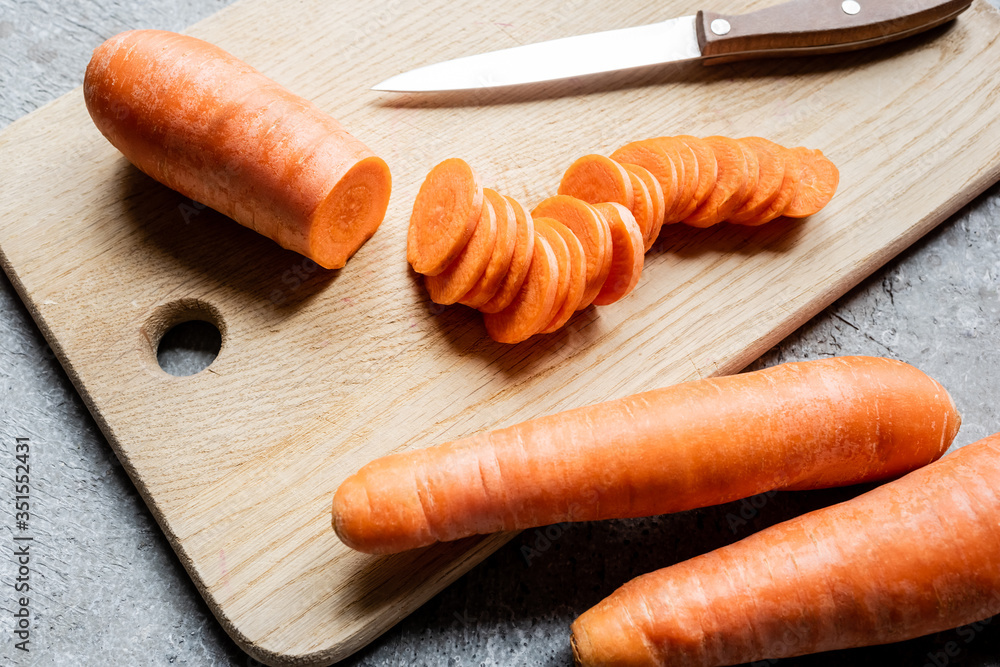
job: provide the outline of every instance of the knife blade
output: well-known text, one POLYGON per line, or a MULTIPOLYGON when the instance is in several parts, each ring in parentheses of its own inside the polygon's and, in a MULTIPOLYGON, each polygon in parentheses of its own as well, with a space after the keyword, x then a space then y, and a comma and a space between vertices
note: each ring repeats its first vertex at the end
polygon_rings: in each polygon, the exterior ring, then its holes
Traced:
POLYGON ((548 81, 661 64, 701 60, 705 65, 754 58, 795 57, 850 51, 885 43, 922 32, 952 20, 968 8, 973 0, 790 0, 785 3, 741 15, 726 15, 705 11, 652 24, 573 36, 453 59, 421 67, 390 78, 374 86, 372 90, 392 92, 434 92, 490 88, 548 81))

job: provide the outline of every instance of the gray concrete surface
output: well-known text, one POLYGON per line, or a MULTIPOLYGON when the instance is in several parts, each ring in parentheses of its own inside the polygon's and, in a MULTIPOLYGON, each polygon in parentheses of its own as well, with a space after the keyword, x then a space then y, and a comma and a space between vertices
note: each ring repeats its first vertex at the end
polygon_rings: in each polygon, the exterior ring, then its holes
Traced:
MULTIPOLYGON (((255 665, 217 625, 6 278, 0 276, 0 558, 0 665, 255 665), (28 653, 15 649, 14 627, 16 568, 11 556, 14 530, 14 457, 17 437, 29 438, 32 487, 30 601, 33 626, 28 653)), ((545 665, 551 667, 571 665, 566 626, 577 615, 631 577, 738 539, 797 513, 857 494, 857 488, 810 494, 778 494, 759 507, 739 503, 666 517, 575 525, 569 528, 527 531, 345 664, 376 667, 395 665, 545 665), (748 521, 739 525, 731 519, 742 514, 748 521)), ((999 430, 1000 334, 1000 187, 994 187, 755 363, 754 367, 830 355, 867 354, 895 357, 922 367, 951 390, 966 419, 956 445, 963 445, 999 430)), ((0 0, 0 128, 78 85, 91 48, 118 31, 139 26, 179 29, 227 4, 224 0, 109 0, 0 0)), ((947 632, 901 644, 780 661, 782 667, 841 665, 1000 666, 1000 623, 994 621, 971 633, 947 632)))

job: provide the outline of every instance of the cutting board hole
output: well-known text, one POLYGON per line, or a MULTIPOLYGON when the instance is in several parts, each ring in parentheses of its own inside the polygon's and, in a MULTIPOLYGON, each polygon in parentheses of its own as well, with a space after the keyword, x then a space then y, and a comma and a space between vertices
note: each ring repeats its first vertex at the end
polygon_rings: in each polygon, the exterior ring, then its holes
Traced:
POLYGON ((226 328, 220 313, 214 306, 197 299, 183 299, 159 306, 143 327, 143 336, 148 342, 150 355, 162 370, 172 376, 192 376, 208 368, 219 355, 225 340, 226 328))
POLYGON ((217 357, 221 348, 221 332, 214 324, 201 320, 190 320, 178 324, 169 329, 162 337, 157 348, 157 362, 164 371, 175 376, 188 376, 193 375, 207 368, 217 357))

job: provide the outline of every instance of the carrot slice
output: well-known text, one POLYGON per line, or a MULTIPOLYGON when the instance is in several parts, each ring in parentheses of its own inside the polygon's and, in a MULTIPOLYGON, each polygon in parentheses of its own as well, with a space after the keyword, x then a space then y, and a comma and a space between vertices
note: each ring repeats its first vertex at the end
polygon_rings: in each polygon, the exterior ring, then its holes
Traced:
POLYGON ((522 342, 541 329, 546 324, 556 298, 558 286, 558 265, 554 252, 546 239, 536 229, 531 261, 524 281, 516 297, 508 307, 497 313, 487 313, 484 317, 485 326, 492 339, 501 343, 515 343, 522 342))
POLYGON ((686 206, 676 216, 677 221, 682 221, 689 217, 707 200, 715 186, 718 173, 718 165, 715 153, 710 145, 700 138, 688 135, 681 135, 676 138, 690 148, 694 154, 698 164, 697 175, 697 181, 694 191, 686 206))
POLYGON ((495 295, 484 304, 478 307, 481 312, 488 313, 497 313, 508 307, 516 297, 520 290, 529 268, 533 254, 535 234, 532 217, 516 199, 504 196, 514 211, 517 228, 514 252, 508 270, 503 277, 495 295))
MULTIPOLYGON (((571 277, 570 254, 569 247, 562 234, 549 223, 562 224, 552 218, 536 217, 534 219, 536 232, 548 242, 553 251, 558 268, 557 292, 550 313, 544 318, 540 328, 533 333, 547 333, 550 326, 565 307, 570 288, 571 277)), ((569 313, 575 312, 575 306, 569 313)))
POLYGON ((744 221, 740 223, 746 226, 759 226, 780 217, 787 208, 795 194, 801 174, 801 161, 795 153, 781 146, 780 154, 785 164, 783 180, 777 195, 763 211, 753 218, 744 221))
POLYGON ((761 137, 748 137, 737 140, 756 154, 759 161, 759 178, 756 187, 744 204, 729 216, 729 222, 737 224, 743 224, 747 221, 757 219, 760 214, 768 208, 771 203, 779 194, 785 175, 785 160, 784 155, 787 151, 779 145, 761 137))
POLYGON ((692 214, 683 220, 684 224, 701 228, 709 227, 724 221, 745 199, 748 194, 747 186, 749 178, 746 153, 738 142, 726 137, 714 136, 703 139, 715 154, 718 166, 718 171, 715 185, 708 197, 692 214))
POLYGON ((490 203, 497 218, 497 235, 493 251, 484 273, 475 285, 459 302, 470 307, 477 308, 487 302, 496 294, 505 275, 509 270, 517 238, 517 220, 513 207, 505 197, 492 189, 484 188, 484 196, 490 203))
POLYGON ((570 195, 589 203, 613 201, 630 208, 633 196, 631 181, 625 171, 619 163, 612 159, 601 155, 591 154, 579 158, 566 170, 559 185, 558 194, 570 195))
MULTIPOLYGON (((660 138, 631 142, 612 153, 611 158, 619 163, 639 165, 649 171, 660 185, 665 204, 663 209, 672 209, 675 201, 685 187, 684 181, 687 176, 684 170, 685 164, 675 153, 667 149, 668 141, 661 142, 660 138)), ((637 213, 634 206, 628 206, 634 215, 637 213)), ((639 220, 640 215, 635 215, 641 227, 644 223, 639 220)), ((643 227, 644 233, 649 228, 643 227)))
POLYGON ((386 163, 316 105, 286 89, 220 47, 190 36, 159 30, 132 30, 115 35, 96 48, 86 70, 82 92, 86 107, 98 130, 136 167, 159 182, 331 270, 340 268, 373 235, 385 216, 391 189, 391 177, 386 163))
POLYGON ((587 261, 587 284, 580 308, 584 308, 589 305, 599 292, 610 269, 612 248, 608 224, 598 212, 588 203, 567 195, 556 195, 543 200, 532 212, 533 216, 555 218, 568 227, 578 238, 583 246, 587 261))
POLYGON ((602 203, 594 205, 609 224, 613 243, 613 254, 611 270, 601 290, 593 302, 596 305, 607 305, 619 300, 630 293, 637 285, 642 271, 644 260, 644 242, 638 225, 629 210, 617 203, 602 203))
POLYGON ((649 249, 655 240, 652 234, 654 226, 653 214, 654 206, 653 196, 645 182, 637 173, 628 172, 633 182, 634 202, 630 210, 639 227, 643 237, 645 250, 649 249))
POLYGON ((651 223, 647 233, 643 233, 644 251, 649 249, 658 237, 664 222, 665 205, 663 192, 657 179, 647 170, 639 165, 629 164, 622 164, 626 169, 644 182, 650 195, 651 208, 649 212, 651 223))
POLYGON ((750 145, 738 140, 733 140, 742 148, 746 162, 746 181, 742 190, 735 195, 731 203, 732 209, 723 221, 728 221, 732 214, 743 206, 750 198, 758 187, 760 176, 760 171, 759 158, 756 152, 750 145))
POLYGON ((697 158, 690 146, 674 137, 658 137, 645 141, 661 148, 667 152, 677 168, 678 180, 676 192, 671 203, 668 190, 664 189, 664 196, 666 203, 664 224, 672 224, 681 221, 680 213, 688 206, 697 186, 698 170, 698 163, 697 158))
POLYGON ((802 162, 802 171, 797 189, 789 205, 783 213, 785 217, 800 218, 815 214, 830 202, 839 184, 839 171, 831 161, 824 157, 821 151, 798 147, 790 149, 802 162))
POLYGON ((560 267, 561 274, 567 274, 569 284, 565 298, 549 323, 539 333, 545 334, 554 332, 564 326, 572 316, 579 308, 583 298, 586 285, 586 258, 583 247, 579 239, 570 229, 560 222, 551 218, 545 218, 548 227, 560 234, 566 245, 569 255, 568 267, 560 267))
POLYGON ((407 260, 416 272, 430 276, 440 274, 458 257, 473 235, 483 207, 483 190, 478 176, 469 164, 458 158, 450 158, 438 164, 430 171, 422 184, 415 200, 409 226, 407 244, 407 260))
POLYGON ((480 217, 471 239, 455 260, 441 274, 426 276, 425 285, 434 303, 445 305, 454 304, 466 294, 478 281, 485 271, 494 250, 497 233, 497 218, 489 199, 484 197, 480 217))

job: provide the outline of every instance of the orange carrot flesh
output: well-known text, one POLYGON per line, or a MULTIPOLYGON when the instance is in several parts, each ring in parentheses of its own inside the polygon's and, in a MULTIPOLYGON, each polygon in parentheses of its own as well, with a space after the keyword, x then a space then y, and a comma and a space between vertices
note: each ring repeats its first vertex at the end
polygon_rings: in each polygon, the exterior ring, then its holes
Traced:
POLYGON ((484 188, 484 196, 489 202, 497 218, 497 233, 494 248, 483 274, 473 288, 461 298, 459 302, 470 307, 477 308, 487 302, 495 296, 505 275, 508 271, 513 257, 517 236, 517 219, 512 205, 506 198, 490 188, 484 188))
MULTIPOLYGON (((610 157, 621 164, 634 164, 642 167, 651 173, 660 186, 665 205, 665 209, 672 209, 676 201, 683 196, 683 192, 688 189, 687 179, 691 176, 685 171, 685 164, 680 158, 675 150, 670 150, 672 145, 665 137, 663 142, 656 140, 647 140, 632 142, 616 150, 610 157)), ((635 214, 634 207, 629 206, 630 210, 635 214)))
MULTIPOLYGON (((663 147, 672 157, 674 163, 678 165, 678 174, 684 174, 678 185, 678 190, 672 204, 668 204, 665 214, 664 224, 672 224, 682 220, 694 196, 699 177, 699 171, 698 160, 690 146, 674 137, 660 137, 646 141, 663 147)), ((667 200, 667 193, 665 189, 664 194, 667 200)), ((695 208, 691 207, 689 215, 695 208)))
POLYGON ((677 213, 676 219, 682 221, 690 217, 708 198, 715 186, 718 174, 718 163, 714 151, 710 145, 702 139, 687 134, 675 137, 690 148, 694 154, 698 164, 697 175, 697 182, 692 195, 685 208, 677 213))
POLYGON ((756 187, 744 203, 729 216, 729 222, 739 224, 759 218, 778 195, 781 189, 785 173, 785 161, 784 154, 788 151, 777 144, 761 137, 748 137, 737 140, 742 144, 750 148, 756 155, 759 161, 759 178, 756 187))
POLYGON ((540 202, 532 212, 532 216, 551 217, 561 222, 574 232, 583 246, 587 259, 587 283, 581 307, 587 307, 599 291, 610 269, 611 255, 611 238, 607 223, 591 205, 583 201, 567 195, 555 195, 540 202))
POLYGON ((780 217, 788 207, 797 190, 802 171, 801 162, 797 155, 792 151, 782 148, 780 153, 785 165, 783 180, 777 195, 763 210, 754 217, 743 220, 739 223, 748 226, 759 226, 780 217))
POLYGON ((686 667, 714 667, 764 661, 824 651, 896 642, 980 621, 1000 612, 1000 442, 1000 433, 964 447, 934 463, 846 502, 820 509, 763 530, 739 542, 633 580, 581 616, 572 625, 574 651, 579 665, 682 665, 686 667))
POLYGON ((760 172, 759 158, 751 144, 737 140, 735 141, 743 151, 746 162, 746 172, 747 176, 744 189, 735 196, 732 204, 732 208, 727 214, 723 220, 728 221, 734 212, 738 211, 750 198, 759 186, 760 172))
POLYGON ((631 180, 620 164, 610 158, 594 154, 584 156, 576 160, 564 173, 558 189, 558 194, 572 196, 592 204, 602 202, 616 202, 630 208, 632 204, 632 189, 631 180))
POLYGON ((508 307, 516 297, 520 290, 529 268, 533 254, 535 235, 532 217, 516 199, 505 196, 514 211, 517 229, 514 252, 508 270, 503 277, 495 295, 487 302, 477 307, 482 313, 497 313, 508 307))
POLYGON ((638 177, 646 186, 652 205, 649 215, 652 224, 643 236, 644 246, 644 251, 650 249, 658 237, 664 222, 665 204, 663 193, 660 185, 656 178, 647 170, 639 165, 629 164, 623 164, 626 170, 638 177))
POLYGON ((622 299, 634 290, 640 278, 644 262, 644 242, 639 227, 630 211, 621 205, 613 203, 602 203, 594 205, 609 223, 612 240, 612 267, 602 289, 592 302, 596 305, 608 305, 622 299))
POLYGON ((558 267, 558 277, 556 295, 551 311, 535 333, 549 333, 550 326, 565 307, 573 276, 572 274, 571 257, 569 247, 564 237, 554 226, 563 224, 551 218, 538 217, 534 219, 536 232, 547 241, 553 251, 558 267))
POLYGON ((702 140, 710 146, 715 155, 718 170, 715 185, 708 197, 692 214, 683 220, 684 224, 695 227, 706 228, 724 221, 749 195, 748 183, 750 179, 746 153, 739 143, 727 137, 713 136, 702 140))
POLYGON ((456 259, 441 274, 425 276, 425 285, 433 302, 444 305, 450 305, 455 303, 471 290, 482 276, 488 265, 494 249, 497 235, 497 219, 489 199, 484 197, 480 217, 471 239, 462 250, 456 259))
POLYGON ((635 172, 629 171, 629 175, 632 180, 634 195, 633 205, 630 210, 639 227, 644 240, 644 250, 650 249, 655 241, 653 233, 655 227, 653 195, 643 179, 635 172))
POLYGON ((373 553, 389 553, 472 535, 563 522, 644 516, 713 505, 781 488, 816 488, 888 479, 940 458, 952 440, 961 421, 950 398, 942 386, 912 366, 897 361, 864 357, 844 357, 786 364, 756 372, 690 382, 556 414, 435 447, 394 454, 369 463, 341 484, 333 499, 333 525, 341 540, 355 549, 373 553))
POLYGON ((451 265, 467 245, 474 232, 483 208, 483 189, 478 176, 469 164, 458 158, 450 158, 436 165, 428 174, 421 186, 415 200, 408 230, 407 249, 407 258, 414 271, 429 276, 438 275, 451 265))
POLYGON ((537 332, 547 323, 557 296, 559 267, 553 250, 545 238, 535 229, 534 249, 529 269, 521 288, 513 302, 505 309, 497 313, 488 313, 484 315, 484 322, 488 333, 495 342, 512 344, 522 342, 537 332))
POLYGON ((834 164, 819 151, 798 147, 790 150, 799 158, 802 168, 800 179, 793 199, 783 213, 785 217, 800 218, 809 216, 816 213, 827 205, 834 195, 839 184, 839 172, 834 164))
POLYGON ((563 327, 580 307, 586 287, 586 256, 582 245, 577 236, 566 226, 554 219, 547 218, 547 225, 561 236, 566 245, 569 255, 569 261, 566 270, 568 281, 567 293, 560 307, 555 313, 551 321, 539 333, 545 334, 554 332, 563 327))
POLYGON ((314 104, 294 94, 224 50, 194 37, 156 30, 134 30, 115 35, 96 49, 85 73, 83 92, 87 109, 101 133, 139 169, 161 183, 310 258, 325 268, 340 268, 377 229, 385 215, 392 183, 387 165, 314 104))

